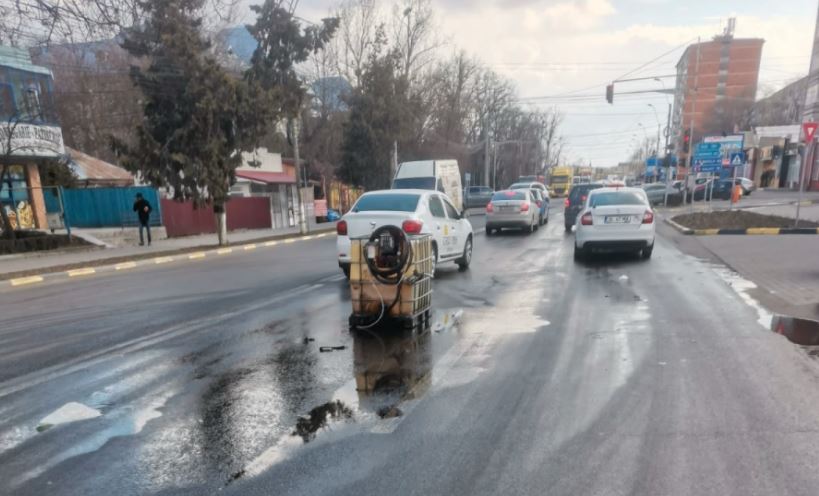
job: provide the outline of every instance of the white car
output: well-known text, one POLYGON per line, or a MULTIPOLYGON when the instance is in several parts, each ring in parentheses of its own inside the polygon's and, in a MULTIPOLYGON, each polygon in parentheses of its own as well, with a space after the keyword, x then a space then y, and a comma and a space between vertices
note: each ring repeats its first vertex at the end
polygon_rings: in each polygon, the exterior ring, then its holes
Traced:
POLYGON ((387 225, 400 226, 408 234, 432 234, 433 252, 433 275, 438 262, 454 262, 462 269, 468 268, 471 262, 474 236, 472 225, 455 207, 446 195, 435 191, 425 190, 402 189, 375 191, 366 193, 360 197, 350 211, 337 222, 337 249, 339 266, 349 277, 351 237, 368 237, 375 229, 387 225))
POLYGON ((585 203, 576 220, 575 247, 574 256, 578 260, 595 251, 632 251, 641 253, 644 259, 651 258, 655 240, 655 216, 644 191, 639 188, 621 187, 611 188, 607 187, 590 191, 585 203))

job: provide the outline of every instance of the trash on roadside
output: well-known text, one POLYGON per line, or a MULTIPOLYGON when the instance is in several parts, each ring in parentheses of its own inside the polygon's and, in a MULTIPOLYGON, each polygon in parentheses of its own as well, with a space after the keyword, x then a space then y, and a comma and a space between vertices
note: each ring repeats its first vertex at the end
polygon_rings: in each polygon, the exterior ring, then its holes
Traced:
POLYGON ((346 349, 346 346, 342 345, 340 346, 321 346, 319 349, 320 352, 329 352, 342 350, 346 349))

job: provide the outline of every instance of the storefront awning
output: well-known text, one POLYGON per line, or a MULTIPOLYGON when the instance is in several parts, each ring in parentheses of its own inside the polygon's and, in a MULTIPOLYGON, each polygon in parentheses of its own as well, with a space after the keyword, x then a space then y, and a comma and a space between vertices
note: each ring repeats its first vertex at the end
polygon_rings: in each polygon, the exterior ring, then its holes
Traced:
POLYGON ((295 184, 296 182, 295 177, 289 175, 283 172, 248 171, 244 170, 236 170, 236 177, 260 183, 271 184, 295 184))

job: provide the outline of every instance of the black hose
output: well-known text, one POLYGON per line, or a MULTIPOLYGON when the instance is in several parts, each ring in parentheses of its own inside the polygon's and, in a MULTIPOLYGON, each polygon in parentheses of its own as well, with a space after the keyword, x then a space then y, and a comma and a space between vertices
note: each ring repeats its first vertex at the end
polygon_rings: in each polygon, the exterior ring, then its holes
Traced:
POLYGON ((388 233, 397 243, 400 255, 394 263, 387 267, 380 267, 376 265, 375 260, 365 256, 366 262, 371 273, 375 278, 379 282, 386 285, 397 285, 401 283, 406 267, 412 263, 413 259, 412 246, 405 232, 400 227, 388 225, 380 227, 373 232, 369 241, 372 243, 377 242, 383 234, 388 233))

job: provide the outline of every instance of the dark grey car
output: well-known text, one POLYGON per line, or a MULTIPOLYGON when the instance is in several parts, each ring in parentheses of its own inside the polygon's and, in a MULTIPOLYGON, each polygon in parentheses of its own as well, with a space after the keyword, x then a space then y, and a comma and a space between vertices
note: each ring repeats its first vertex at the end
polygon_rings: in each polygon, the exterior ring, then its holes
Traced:
POLYGON ((564 222, 566 232, 571 232, 576 220, 578 214, 583 207, 589 192, 595 189, 604 187, 604 184, 594 183, 577 184, 572 187, 565 201, 564 222))
POLYGON ((491 200, 494 191, 492 188, 484 186, 472 186, 465 189, 464 199, 466 208, 484 208, 491 200))

